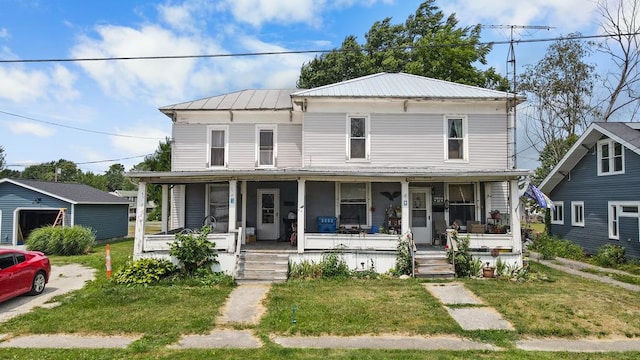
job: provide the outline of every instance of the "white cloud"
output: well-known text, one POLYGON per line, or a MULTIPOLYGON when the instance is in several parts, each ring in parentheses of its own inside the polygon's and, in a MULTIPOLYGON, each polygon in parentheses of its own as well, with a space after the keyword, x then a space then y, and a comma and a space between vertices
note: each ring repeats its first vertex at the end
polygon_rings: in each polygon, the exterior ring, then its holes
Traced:
POLYGON ((580 28, 587 27, 594 24, 594 10, 596 6, 595 1, 573 0, 525 0, 521 1, 505 0, 485 0, 481 1, 469 0, 454 0, 441 3, 440 7, 445 14, 455 13, 461 24, 468 25, 476 24, 493 25, 534 25, 555 27, 558 32, 566 34, 580 28))
POLYGON ((0 38, 5 39, 6 39, 10 37, 8 30, 5 28, 0 28, 0 38))
POLYGON ((10 131, 15 134, 23 134, 34 135, 43 138, 52 136, 55 132, 54 130, 48 127, 32 122, 24 120, 17 120, 14 122, 5 122, 10 131))
POLYGON ((169 3, 158 5, 157 8, 161 19, 172 28, 180 31, 184 31, 196 33, 200 29, 206 27, 206 20, 216 7, 215 3, 207 0, 189 0, 178 4, 169 3))
POLYGON ((139 135, 145 139, 116 136, 110 137, 110 141, 116 152, 120 154, 125 154, 124 157, 131 156, 135 156, 153 153, 157 148, 160 141, 164 139, 170 132, 170 121, 160 124, 167 128, 161 128, 158 121, 153 121, 153 124, 137 124, 125 129, 118 129, 115 133, 123 135, 139 135))
POLYGON ((4 98, 16 102, 22 102, 44 97, 46 93, 49 82, 48 75, 42 71, 29 71, 19 67, 0 67, 0 98, 4 98))
POLYGON ((53 92, 53 96, 59 101, 62 101, 74 99, 78 98, 80 96, 80 92, 74 87, 77 75, 71 72, 65 67, 57 65, 53 70, 52 75, 53 86, 56 88, 53 92))
POLYGON ((276 1, 270 0, 225 0, 226 4, 229 8, 237 21, 248 23, 258 28, 265 23, 275 22, 283 24, 304 23, 314 26, 319 26, 321 13, 326 4, 326 0, 280 0, 276 1))

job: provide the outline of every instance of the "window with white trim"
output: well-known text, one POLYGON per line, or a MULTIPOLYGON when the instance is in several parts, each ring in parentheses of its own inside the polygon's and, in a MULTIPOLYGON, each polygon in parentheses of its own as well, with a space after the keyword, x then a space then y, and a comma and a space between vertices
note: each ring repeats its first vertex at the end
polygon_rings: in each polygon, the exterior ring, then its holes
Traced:
MULTIPOLYGON (((634 218, 638 218, 639 225, 640 227, 640 202, 632 201, 610 201, 608 204, 608 221, 609 239, 620 240, 620 217, 634 218)), ((640 239, 636 240, 640 241, 640 239)))
POLYGON ((257 139, 256 146, 256 162, 259 167, 271 167, 275 166, 276 152, 276 126, 258 126, 256 129, 256 135, 257 139))
POLYGON ((339 205, 339 218, 341 226, 363 226, 368 225, 367 209, 369 209, 369 183, 338 183, 339 190, 338 193, 339 197, 338 201, 339 205))
POLYGON ((584 227, 585 224, 584 219, 584 202, 582 201, 573 201, 571 202, 572 210, 572 226, 580 226, 584 227))
POLYGON ((599 141, 597 145, 598 153, 598 176, 620 174, 624 174, 624 147, 619 143, 610 139, 609 139, 599 141))
POLYGON ((551 218, 551 223, 554 224, 564 224, 564 205, 562 201, 553 201, 553 203, 555 208, 550 211, 552 211, 551 218))
POLYGON ((208 157, 207 162, 209 167, 226 167, 228 162, 228 126, 207 126, 208 134, 208 157))
POLYGON ((476 195, 475 184, 471 183, 465 184, 448 184, 449 219, 452 224, 455 220, 458 224, 458 226, 462 226, 466 227, 467 222, 476 220, 475 211, 475 193, 476 195))
POLYGON ((368 116, 357 116, 353 115, 351 116, 347 116, 347 132, 348 130, 347 139, 347 159, 352 160, 369 160, 369 150, 370 146, 369 141, 369 128, 370 124, 368 116))
POLYGON ((463 116, 445 116, 446 146, 445 152, 446 154, 446 160, 467 160, 468 147, 467 132, 467 118, 463 116))

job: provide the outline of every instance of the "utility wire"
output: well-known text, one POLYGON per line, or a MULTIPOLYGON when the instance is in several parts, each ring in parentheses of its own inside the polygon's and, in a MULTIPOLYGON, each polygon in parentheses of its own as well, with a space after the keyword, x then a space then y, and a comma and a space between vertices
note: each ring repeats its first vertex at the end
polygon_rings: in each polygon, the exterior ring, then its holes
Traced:
POLYGON ((164 138, 138 136, 122 134, 118 134, 100 131, 81 128, 52 122, 43 120, 41 120, 26 116, 4 111, 0 110, 0 113, 3 114, 15 117, 26 119, 31 121, 38 122, 60 127, 81 131, 98 134, 120 137, 140 139, 157 140, 164 140, 164 138))
POLYGON ((0 63, 35 63, 58 62, 85 62, 104 61, 127 60, 148 60, 171 59, 204 58, 240 57, 278 55, 342 52, 359 51, 411 50, 414 49, 422 49, 448 47, 485 46, 518 44, 524 43, 548 42, 561 40, 580 39, 592 39, 625 36, 633 36, 640 35, 637 31, 636 33, 614 34, 588 35, 581 35, 562 37, 534 39, 520 40, 512 40, 469 43, 429 44, 430 45, 389 47, 374 49, 368 49, 364 47, 357 49, 327 49, 275 51, 217 54, 183 55, 143 56, 111 57, 75 58, 24 59, 0 59, 0 63))

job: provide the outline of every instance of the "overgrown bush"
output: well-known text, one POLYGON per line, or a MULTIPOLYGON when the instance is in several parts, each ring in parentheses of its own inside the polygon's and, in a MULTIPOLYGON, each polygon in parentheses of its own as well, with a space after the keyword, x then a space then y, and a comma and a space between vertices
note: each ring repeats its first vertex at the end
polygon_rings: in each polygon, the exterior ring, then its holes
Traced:
POLYGON ((114 275, 114 281, 119 284, 128 286, 141 285, 151 285, 156 283, 163 279, 168 277, 176 272, 177 268, 168 260, 152 258, 144 258, 128 262, 125 266, 114 275))
POLYGON ((32 231, 26 241, 27 248, 30 250, 40 251, 49 255, 80 255, 89 253, 92 250, 95 243, 95 232, 90 228, 77 225, 72 227, 48 226, 39 228, 32 231))
POLYGON ((598 249, 598 253, 592 258, 593 262, 598 265, 604 267, 615 268, 626 263, 627 261, 625 254, 625 248, 621 246, 612 244, 607 244, 602 246, 598 249))
POLYGON ((181 276, 176 277, 172 279, 174 283, 177 282, 184 285, 191 286, 209 286, 220 285, 231 286, 235 284, 235 282, 232 276, 225 274, 221 272, 214 272, 209 268, 200 268, 195 271, 195 273, 190 275, 184 274, 181 276))
POLYGON ((199 268, 209 269, 208 271, 212 273, 211 266, 218 263, 217 258, 217 253, 215 249, 215 243, 208 241, 207 236, 210 231, 210 227, 204 225, 199 233, 176 234, 176 239, 170 246, 170 255, 178 259, 181 271, 189 275, 194 275, 199 268))
POLYGON ((541 234, 535 238, 532 244, 528 248, 529 250, 539 252, 543 259, 547 260, 559 257, 577 260, 583 260, 585 257, 584 250, 579 246, 567 240, 563 240, 556 236, 541 234))
POLYGON ((475 276, 478 274, 473 272, 477 266, 477 265, 469 251, 470 240, 468 235, 460 239, 456 230, 452 234, 452 241, 456 244, 457 250, 450 248, 447 249, 447 255, 449 262, 454 264, 456 277, 466 277, 475 276))
POLYGON ((410 249, 410 246, 412 246, 411 238, 408 236, 400 236, 396 250, 396 258, 395 267, 393 273, 395 275, 412 275, 413 267, 412 261, 413 261, 410 249))
MULTIPOLYGON (((349 278, 347 277, 355 276, 356 270, 351 271, 337 249, 324 254, 322 260, 318 263, 311 261, 305 261, 295 264, 290 264, 288 277, 291 279, 315 279, 322 278, 326 279, 335 278, 349 278)), ((375 270, 372 263, 369 273, 375 270)))

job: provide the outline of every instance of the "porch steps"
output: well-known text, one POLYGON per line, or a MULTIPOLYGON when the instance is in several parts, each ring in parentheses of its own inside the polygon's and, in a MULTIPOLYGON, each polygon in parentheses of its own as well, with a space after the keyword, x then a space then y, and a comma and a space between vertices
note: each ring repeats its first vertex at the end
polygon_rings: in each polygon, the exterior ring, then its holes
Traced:
POLYGON ((287 280, 289 254, 279 252, 257 251, 242 251, 237 261, 235 278, 238 283, 257 282, 283 282, 287 280))
POLYGON ((446 252, 442 251, 417 251, 415 255, 416 266, 415 267, 415 278, 440 279, 454 279, 455 273, 453 265, 448 263, 446 252))

